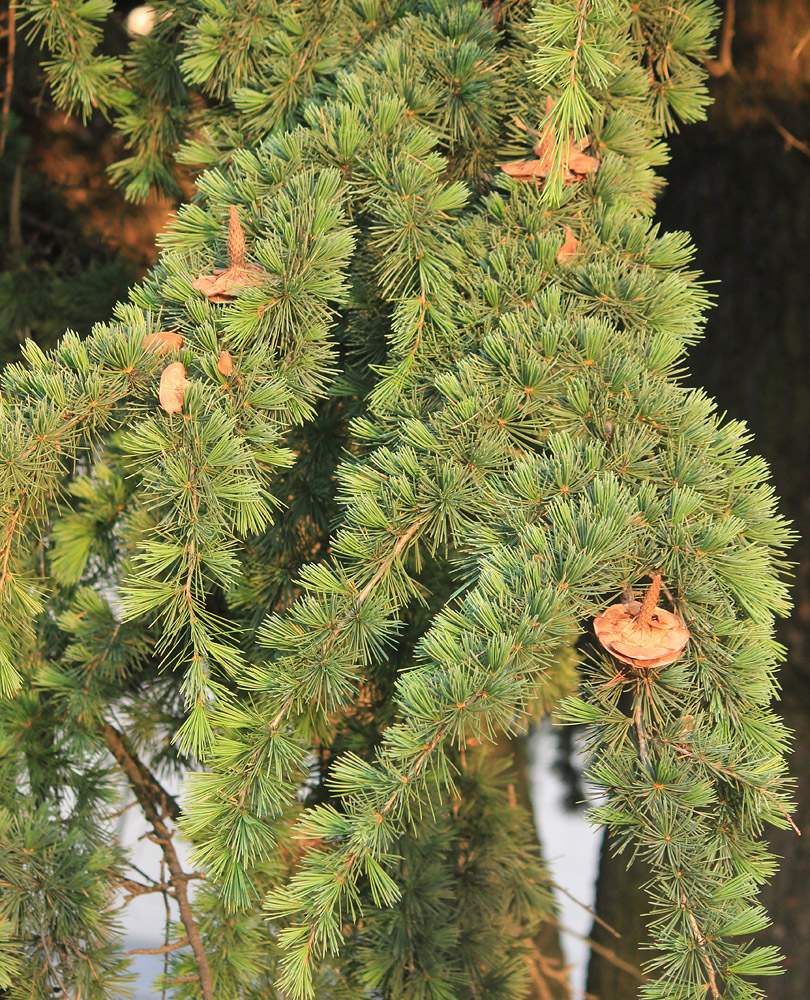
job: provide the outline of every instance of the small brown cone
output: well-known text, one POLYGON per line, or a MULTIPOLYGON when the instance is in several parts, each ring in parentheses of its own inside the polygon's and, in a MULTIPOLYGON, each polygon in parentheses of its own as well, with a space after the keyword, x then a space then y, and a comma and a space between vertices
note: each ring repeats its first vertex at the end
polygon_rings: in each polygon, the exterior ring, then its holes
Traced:
POLYGON ((190 383, 185 377, 186 372, 184 366, 181 362, 173 362, 163 371, 160 382, 159 391, 159 402, 164 411, 171 414, 182 411, 183 393, 190 383))
POLYGON ((565 231, 566 238, 565 242, 558 252, 556 256, 557 263, 561 265, 576 255, 579 247, 579 242, 574 236, 573 232, 570 227, 566 226, 565 231))
MULTIPOLYGON (((595 172, 599 167, 599 159, 584 153, 581 147, 574 139, 572 132, 561 150, 558 145, 558 138, 553 124, 549 122, 541 132, 524 124, 519 118, 515 117, 512 121, 523 131, 537 139, 533 146, 533 151, 537 159, 500 164, 500 169, 516 180, 524 182, 540 179, 544 180, 558 163, 562 169, 562 179, 565 184, 570 184, 583 179, 585 175, 595 172)), ((554 105, 553 99, 549 96, 546 101, 544 118, 548 117, 554 105)))
POLYGON ((247 286, 254 286, 261 283, 261 277, 264 273, 261 268, 246 263, 246 246, 244 233, 235 208, 230 205, 229 212, 228 243, 230 264, 228 268, 214 271, 211 275, 201 274, 192 283, 192 287, 199 291, 214 303, 226 303, 234 301, 247 286))
POLYGON ((153 348, 162 356, 172 352, 180 350, 184 342, 182 335, 171 331, 158 331, 149 335, 144 344, 145 349, 153 348))
POLYGON ((231 354, 227 351, 221 352, 216 366, 219 373, 224 376, 228 376, 232 374, 234 366, 231 354))
POLYGON ((642 669, 660 668, 675 663, 688 643, 690 634, 679 617, 657 606, 661 579, 657 574, 643 602, 633 601, 627 604, 614 604, 594 620, 594 630, 600 644, 615 658, 621 662, 642 669))
POLYGON ((584 153, 572 140, 567 160, 567 165, 568 169, 579 177, 595 172, 599 166, 599 159, 584 153))
POLYGON ((231 268, 245 268, 245 249, 246 245, 244 233, 235 208, 234 206, 229 206, 229 227, 228 242, 231 268))

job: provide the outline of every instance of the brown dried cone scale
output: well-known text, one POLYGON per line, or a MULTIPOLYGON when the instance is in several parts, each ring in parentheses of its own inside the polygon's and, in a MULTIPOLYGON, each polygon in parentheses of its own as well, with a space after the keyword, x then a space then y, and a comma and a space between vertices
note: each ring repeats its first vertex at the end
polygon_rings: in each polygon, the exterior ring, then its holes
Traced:
MULTIPOLYGON (((180 351, 183 346, 184 338, 179 334, 173 331, 156 331, 149 335, 144 342, 144 348, 147 350, 155 351, 159 358, 162 358, 169 354, 180 351)), ((159 364, 159 360, 155 359, 153 370, 157 368, 159 364)))
POLYGON ((657 605, 661 582, 661 576, 656 574, 643 602, 633 601, 627 604, 614 604, 594 620, 594 630, 600 644, 615 658, 621 662, 642 669, 658 668, 670 665, 678 659, 688 642, 690 634, 678 616, 667 611, 657 605))
POLYGON ((221 351, 217 364, 217 371, 224 376, 228 376, 232 374, 234 368, 231 354, 227 351, 221 351))
POLYGON ((577 254, 580 243, 575 237, 572 230, 569 226, 565 226, 565 233, 566 239, 563 245, 559 250, 556 256, 557 263, 563 265, 569 260, 577 254))
POLYGON ((160 382, 159 391, 159 402, 164 411, 171 414, 182 410, 184 392, 190 383, 185 377, 186 373, 184 365, 180 362, 173 362, 163 371, 160 382))
POLYGON ((173 331, 158 331, 149 335, 145 340, 144 347, 148 349, 154 349, 162 356, 174 351, 178 351, 182 348, 184 340, 181 335, 173 331))
MULTIPOLYGON (((558 149, 556 135, 551 125, 547 125, 542 133, 526 125, 515 116, 514 120, 519 128, 538 139, 532 150, 539 159, 500 164, 500 169, 518 181, 544 180, 556 166, 558 149)), ((563 168, 563 180, 566 185, 583 179, 585 175, 595 172, 599 167, 599 160, 585 153, 575 141, 572 133, 561 152, 561 164, 563 168)), ((546 116, 550 112, 554 102, 549 96, 546 103, 546 116)))
POLYGON ((192 283, 192 287, 199 291, 214 303, 223 303, 232 302, 245 287, 259 284, 263 273, 262 269, 246 263, 245 250, 245 237, 235 208, 230 205, 228 241, 230 265, 227 269, 214 271, 211 275, 201 275, 192 283))

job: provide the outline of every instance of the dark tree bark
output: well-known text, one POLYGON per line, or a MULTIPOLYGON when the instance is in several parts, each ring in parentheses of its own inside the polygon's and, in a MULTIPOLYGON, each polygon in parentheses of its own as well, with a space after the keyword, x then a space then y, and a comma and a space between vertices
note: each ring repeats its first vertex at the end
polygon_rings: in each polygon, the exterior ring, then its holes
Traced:
POLYGON ((605 837, 602 844, 596 892, 595 908, 601 919, 622 936, 617 939, 612 931, 595 921, 590 936, 599 949, 592 950, 588 968, 587 991, 603 1000, 620 997, 628 1000, 634 996, 642 980, 638 972, 643 956, 639 951, 639 943, 646 938, 646 921, 644 916, 649 908, 646 894, 642 888, 647 873, 640 864, 627 871, 627 853, 615 857, 611 850, 609 838, 605 837))

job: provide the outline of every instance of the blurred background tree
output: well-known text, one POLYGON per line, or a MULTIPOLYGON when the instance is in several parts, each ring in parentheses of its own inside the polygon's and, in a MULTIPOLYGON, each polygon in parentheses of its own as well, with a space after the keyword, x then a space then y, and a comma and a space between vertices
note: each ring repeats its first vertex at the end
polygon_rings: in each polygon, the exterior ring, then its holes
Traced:
MULTIPOLYGON (((113 305, 156 258, 155 237, 166 221, 172 202, 165 198, 151 198, 148 205, 131 204, 111 185, 106 169, 122 155, 124 143, 101 112, 85 117, 70 115, 55 105, 41 67, 45 53, 22 29, 18 5, 13 2, 0 14, 0 51, 3 60, 0 135, 0 353, 2 364, 18 356, 21 339, 31 337, 44 347, 51 346, 66 328, 85 334, 99 317, 110 315, 113 305)), ((126 19, 130 5, 122 5, 106 23, 104 45, 112 51, 122 51, 127 44, 126 19)))

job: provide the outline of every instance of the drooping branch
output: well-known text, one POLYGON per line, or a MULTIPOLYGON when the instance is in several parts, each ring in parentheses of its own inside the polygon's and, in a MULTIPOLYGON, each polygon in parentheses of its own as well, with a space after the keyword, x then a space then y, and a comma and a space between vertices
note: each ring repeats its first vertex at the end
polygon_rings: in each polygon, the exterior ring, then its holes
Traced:
MULTIPOLYGON (((391 551, 382 562, 373 576, 358 595, 352 605, 350 614, 343 619, 329 637, 322 643, 318 653, 324 656, 338 639, 342 629, 351 622, 375 588, 423 525, 424 519, 417 519, 411 525, 397 540, 391 551)), ((248 791, 248 783, 252 780, 261 757, 261 751, 255 751, 246 767, 244 774, 246 781, 239 798, 239 809, 243 807, 248 791)), ((279 711, 270 724, 269 731, 273 734, 285 719, 294 702, 296 693, 294 689, 288 696, 279 711)))
POLYGON ((155 805, 159 806, 160 816, 169 818, 175 822, 179 819, 181 810, 176 800, 163 787, 157 779, 129 746, 125 736, 107 723, 103 730, 105 741, 121 767, 135 795, 143 808, 143 796, 148 797, 154 810, 155 805))
POLYGON ((175 821, 179 818, 180 810, 175 800, 167 793, 129 745, 125 735, 109 724, 105 724, 102 731, 106 743, 125 775, 133 792, 154 832, 154 838, 161 848, 168 869, 184 927, 196 961, 203 1000, 215 1000, 211 970, 201 937, 191 909, 188 893, 188 875, 181 866, 170 831, 164 819, 168 817, 175 821))
POLYGON ((717 974, 706 947, 706 940, 692 911, 688 907, 685 892, 682 896, 682 907, 688 915, 690 926, 695 937, 699 951, 708 975, 711 994, 714 1000, 721 1000, 721 995, 717 983, 717 974))
POLYGON ((637 700, 634 712, 634 720, 638 736, 639 754, 642 765, 646 765, 648 758, 647 742, 643 726, 642 711, 642 700, 640 695, 637 700))
POLYGON ((576 80, 576 70, 583 42, 583 34, 587 19, 589 0, 582 0, 577 16, 578 23, 576 40, 571 56, 571 66, 570 71, 569 82, 572 86, 576 80))

